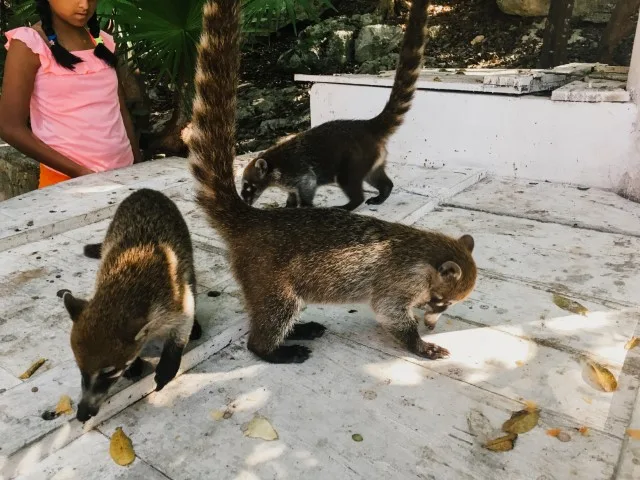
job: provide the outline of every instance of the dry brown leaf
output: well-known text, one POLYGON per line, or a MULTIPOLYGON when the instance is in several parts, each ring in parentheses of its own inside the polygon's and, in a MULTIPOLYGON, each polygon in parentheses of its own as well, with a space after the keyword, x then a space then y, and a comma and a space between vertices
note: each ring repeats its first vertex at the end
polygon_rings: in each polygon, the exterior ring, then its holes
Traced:
POLYGON ((116 464, 123 466, 131 464, 135 459, 135 453, 131 441, 123 431, 121 427, 117 427, 111 438, 109 451, 111 457, 116 464))
POLYGON ((222 410, 215 410, 210 413, 211 418, 216 421, 222 420, 225 412, 222 410))
POLYGON ((624 347, 626 350, 630 350, 634 348, 639 345, 640 345, 640 337, 636 337, 634 336, 626 343, 624 347))
POLYGON ((59 400, 56 406, 55 411, 56 415, 64 414, 68 414, 73 413, 71 398, 67 395, 62 395, 59 400))
POLYGON ((537 425, 539 418, 539 413, 537 410, 531 411, 525 409, 512 414, 511 418, 505 422, 502 427, 502 430, 507 433, 520 434, 526 433, 532 429, 537 425))
POLYGON ((617 381, 613 374, 604 366, 592 361, 589 361, 588 364, 590 368, 590 374, 592 379, 606 392, 614 392, 617 388, 617 381))
POLYGON ((524 400, 525 410, 527 410, 529 412, 533 412, 538 410, 538 408, 537 404, 533 401, 527 401, 529 400, 525 401, 524 400))
POLYGON ((242 429, 245 436, 253 438, 257 438, 269 441, 278 439, 279 438, 277 433, 269 421, 264 417, 257 415, 242 429))
POLYGON ((579 303, 557 294, 553 294, 553 302, 560 308, 569 312, 585 316, 589 311, 588 309, 579 303))
POLYGON ((508 434, 489 441, 483 446, 492 451, 499 452, 513 450, 515 441, 517 438, 517 434, 511 433, 508 434))
POLYGON ((635 440, 640 440, 640 429, 627 429, 626 432, 630 438, 634 439, 635 440))
POLYGON ((585 436, 589 436, 589 432, 590 430, 588 427, 584 426, 583 426, 578 429, 578 430, 581 435, 585 436))
POLYGON ((33 363, 24 373, 20 375, 19 379, 25 380, 31 377, 46 361, 46 359, 42 358, 40 358, 40 359, 33 363))
POLYGON ((515 362, 518 367, 522 367, 524 364, 524 362, 520 360, 518 360, 515 362))
POLYGON ((557 428, 553 428, 555 429, 548 429, 546 432, 546 434, 553 437, 557 437, 561 432, 561 430, 557 428))

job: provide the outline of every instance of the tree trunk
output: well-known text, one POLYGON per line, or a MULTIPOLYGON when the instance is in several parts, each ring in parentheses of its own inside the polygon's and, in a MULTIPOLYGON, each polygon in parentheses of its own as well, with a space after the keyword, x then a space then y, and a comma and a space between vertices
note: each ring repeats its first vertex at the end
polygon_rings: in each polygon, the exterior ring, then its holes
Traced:
POLYGON ((384 21, 388 20, 395 15, 395 0, 378 0, 378 6, 375 13, 378 13, 382 19, 384 21))
POLYGON ((541 68, 551 68, 563 64, 567 62, 567 44, 571 32, 570 25, 575 0, 553 0, 551 4, 548 16, 547 15, 539 66, 541 68))
POLYGON ((614 51, 625 38, 632 34, 635 28, 637 19, 637 15, 640 8, 640 0, 618 0, 611 17, 602 35, 599 47, 598 60, 603 63, 608 64, 612 62, 614 51))
POLYGON ((133 122, 137 139, 144 156, 147 157, 147 153, 141 140, 142 135, 149 132, 151 108, 145 85, 139 71, 133 68, 125 58, 121 56, 118 59, 117 69, 119 79, 123 88, 126 105, 133 122))

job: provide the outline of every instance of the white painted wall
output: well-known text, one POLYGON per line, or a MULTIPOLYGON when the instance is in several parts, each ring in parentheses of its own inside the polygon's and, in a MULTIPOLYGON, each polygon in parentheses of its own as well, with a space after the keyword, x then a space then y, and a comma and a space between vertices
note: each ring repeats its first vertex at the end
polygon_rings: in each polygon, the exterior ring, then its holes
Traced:
MULTIPOLYGON (((482 167, 495 175, 510 176, 607 188, 615 188, 628 167, 628 155, 632 148, 632 133, 638 107, 632 103, 591 103, 555 102, 545 97, 496 95, 422 90, 418 90, 405 123, 389 142, 390 160, 430 166, 469 167, 482 167)), ((315 83, 311 90, 311 121, 313 126, 338 118, 366 118, 377 114, 384 106, 390 92, 389 88, 321 83, 315 83)))

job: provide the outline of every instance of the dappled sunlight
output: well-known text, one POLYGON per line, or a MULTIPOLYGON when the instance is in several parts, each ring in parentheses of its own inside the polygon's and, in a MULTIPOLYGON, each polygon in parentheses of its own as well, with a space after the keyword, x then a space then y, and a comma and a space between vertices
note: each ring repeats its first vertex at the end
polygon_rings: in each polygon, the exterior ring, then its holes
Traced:
POLYGON ((282 456, 287 449, 286 445, 281 442, 273 444, 267 443, 263 443, 256 446, 251 454, 245 459, 245 463, 249 466, 256 466, 256 465, 274 460, 282 456))
POLYGON ((430 16, 435 17, 443 14, 450 13, 454 11, 454 7, 450 5, 437 5, 431 4, 428 8, 428 12, 430 16))
POLYGON ((424 370, 416 364, 407 362, 402 359, 393 359, 393 360, 372 364, 365 364, 362 368, 365 372, 383 382, 390 382, 390 384, 404 386, 417 386, 424 380, 424 370))
MULTIPOLYGON (((195 373, 187 372, 180 376, 180 382, 171 382, 162 390, 161 395, 153 394, 148 397, 149 404, 159 407, 170 407, 177 401, 183 398, 191 396, 212 384, 222 384, 226 382, 259 376, 261 372, 268 366, 264 364, 256 364, 250 366, 236 369, 226 372, 205 373, 193 372, 195 373)), ((262 392, 259 391, 246 395, 254 401, 264 400, 268 394, 266 391, 262 392)), ((245 399, 245 403, 250 400, 245 399)))

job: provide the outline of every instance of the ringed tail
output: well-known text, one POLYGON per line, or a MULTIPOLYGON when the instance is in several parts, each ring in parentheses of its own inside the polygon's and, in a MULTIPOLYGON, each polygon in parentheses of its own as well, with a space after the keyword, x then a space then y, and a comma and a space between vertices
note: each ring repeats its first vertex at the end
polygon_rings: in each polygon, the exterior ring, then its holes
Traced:
POLYGON ((404 36, 394 82, 389 100, 380 114, 369 121, 374 131, 382 136, 387 137, 394 133, 402 123, 405 115, 410 109, 416 87, 416 83, 420 72, 426 38, 427 13, 429 0, 412 0, 407 27, 404 36))
POLYGON ((240 0, 207 0, 203 7, 203 27, 198 48, 198 54, 195 78, 195 95, 189 141, 191 171, 198 185, 196 200, 207 214, 211 223, 224 234, 229 229, 246 224, 246 216, 252 209, 242 201, 237 192, 234 180, 233 165, 235 154, 235 137, 237 89, 240 61, 240 0))

